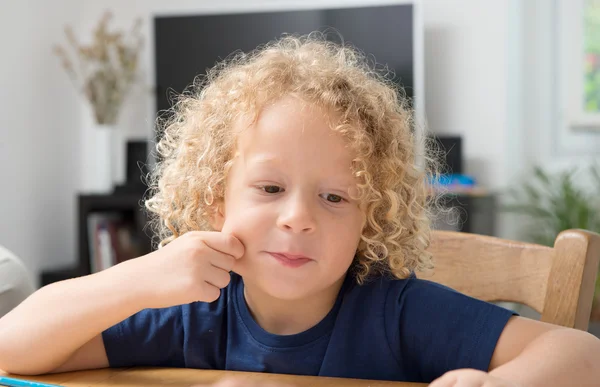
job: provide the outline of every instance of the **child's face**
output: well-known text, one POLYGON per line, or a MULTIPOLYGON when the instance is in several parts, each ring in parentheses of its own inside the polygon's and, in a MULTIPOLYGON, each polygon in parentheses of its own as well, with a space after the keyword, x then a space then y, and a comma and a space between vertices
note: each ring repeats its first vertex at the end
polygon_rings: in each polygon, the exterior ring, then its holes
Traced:
POLYGON ((226 232, 231 232, 245 244, 245 254, 236 265, 235 271, 242 275, 246 283, 255 285, 268 294, 283 299, 297 299, 336 289, 353 260, 359 241, 365 218, 357 202, 350 199, 349 192, 356 192, 356 181, 351 171, 352 153, 341 136, 330 129, 326 113, 293 97, 287 97, 264 109, 256 124, 239 134, 236 156, 227 179, 223 218, 217 220, 217 226, 226 232), (310 258, 288 259, 281 257, 277 253, 290 254, 310 258))

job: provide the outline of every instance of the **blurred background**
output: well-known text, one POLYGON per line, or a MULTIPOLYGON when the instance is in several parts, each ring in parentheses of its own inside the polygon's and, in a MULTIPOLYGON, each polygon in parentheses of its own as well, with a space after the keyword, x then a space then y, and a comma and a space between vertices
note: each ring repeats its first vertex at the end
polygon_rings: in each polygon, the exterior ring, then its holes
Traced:
POLYGON ((559 230, 580 227, 600 232, 600 61, 600 3, 595 0, 459 0, 371 1, 226 0, 216 1, 102 0, 0 1, 0 244, 20 257, 35 286, 99 270, 151 250, 151 232, 144 228, 145 216, 139 205, 144 193, 142 175, 152 168, 152 148, 160 134, 155 131, 156 113, 169 107, 169 91, 180 92, 198 75, 236 49, 249 50, 286 32, 300 33, 333 28, 332 38, 353 44, 393 71, 395 81, 404 86, 416 109, 418 135, 436 138, 446 152, 439 160, 447 165, 446 175, 434 184, 447 190, 448 205, 458 207, 458 216, 436 219, 436 227, 551 244, 559 230))

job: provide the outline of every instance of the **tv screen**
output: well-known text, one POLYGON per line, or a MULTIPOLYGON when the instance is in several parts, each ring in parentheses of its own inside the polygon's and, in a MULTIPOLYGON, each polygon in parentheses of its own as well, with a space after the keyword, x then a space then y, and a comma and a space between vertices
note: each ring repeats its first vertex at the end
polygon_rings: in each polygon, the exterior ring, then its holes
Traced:
POLYGON ((364 7, 282 11, 232 14, 212 14, 188 16, 157 16, 154 20, 155 46, 156 104, 157 113, 170 108, 170 92, 180 93, 200 75, 236 50, 251 51, 259 45, 280 37, 283 33, 306 34, 315 31, 323 31, 330 40, 340 41, 340 35, 344 42, 352 45, 369 55, 380 65, 385 65, 395 74, 394 81, 403 86, 408 97, 414 97, 414 85, 413 8, 413 4, 396 4, 364 7))

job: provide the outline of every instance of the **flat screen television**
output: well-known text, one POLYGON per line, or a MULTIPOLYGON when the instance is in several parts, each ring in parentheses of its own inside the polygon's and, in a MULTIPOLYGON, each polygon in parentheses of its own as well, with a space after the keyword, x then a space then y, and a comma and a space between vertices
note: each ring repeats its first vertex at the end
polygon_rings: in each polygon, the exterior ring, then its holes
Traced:
POLYGON ((154 45, 156 94, 156 111, 162 113, 171 107, 170 93, 180 93, 199 75, 236 50, 251 51, 259 45, 280 37, 283 33, 304 34, 319 30, 325 32, 328 39, 340 42, 340 36, 345 43, 353 45, 370 56, 380 65, 385 65, 395 74, 394 81, 403 86, 417 111, 422 110, 423 92, 422 26, 417 11, 418 1, 398 1, 391 3, 347 8, 327 7, 308 9, 289 9, 240 13, 154 16, 154 45))

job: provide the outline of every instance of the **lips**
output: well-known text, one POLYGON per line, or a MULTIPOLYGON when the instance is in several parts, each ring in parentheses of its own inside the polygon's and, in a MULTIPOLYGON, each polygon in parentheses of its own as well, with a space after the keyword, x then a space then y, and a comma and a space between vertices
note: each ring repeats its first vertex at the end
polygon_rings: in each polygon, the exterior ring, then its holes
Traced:
POLYGON ((278 261, 285 266, 295 268, 300 267, 312 261, 312 259, 302 255, 288 253, 276 252, 268 252, 269 256, 270 255, 278 261))

